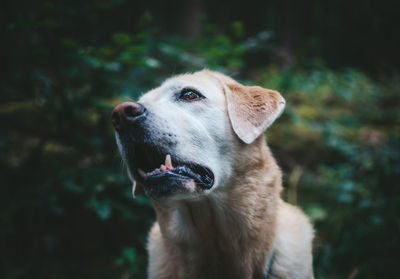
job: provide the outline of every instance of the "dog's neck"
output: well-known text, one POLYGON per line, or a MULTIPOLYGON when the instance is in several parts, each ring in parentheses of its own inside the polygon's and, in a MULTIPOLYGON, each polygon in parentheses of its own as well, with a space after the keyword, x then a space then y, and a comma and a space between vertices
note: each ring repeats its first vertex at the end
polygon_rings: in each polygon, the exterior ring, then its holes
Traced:
POLYGON ((269 255, 272 249, 275 236, 276 209, 281 189, 281 173, 265 143, 265 139, 262 137, 249 148, 258 148, 257 152, 250 152, 246 154, 258 154, 260 158, 247 158, 245 167, 235 172, 234 178, 228 184, 218 188, 204 198, 194 201, 182 201, 169 208, 155 204, 158 221, 166 248, 173 259, 179 263, 185 278, 197 278, 188 275, 194 274, 200 278, 262 278, 269 255), (242 169, 248 170, 244 173, 242 169))

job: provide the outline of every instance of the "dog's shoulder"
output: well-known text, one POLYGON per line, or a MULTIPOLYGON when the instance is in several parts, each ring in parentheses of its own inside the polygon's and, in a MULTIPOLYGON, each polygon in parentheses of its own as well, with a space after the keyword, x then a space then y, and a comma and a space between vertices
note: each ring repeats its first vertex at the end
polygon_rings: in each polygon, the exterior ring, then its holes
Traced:
POLYGON ((312 278, 313 276, 311 267, 312 265, 312 245, 311 245, 314 233, 310 222, 308 218, 298 207, 288 204, 281 200, 278 207, 277 234, 274 251, 276 255, 273 266, 273 272, 275 275, 279 275, 278 278, 312 278), (291 272, 296 272, 296 274, 291 274, 291 272))

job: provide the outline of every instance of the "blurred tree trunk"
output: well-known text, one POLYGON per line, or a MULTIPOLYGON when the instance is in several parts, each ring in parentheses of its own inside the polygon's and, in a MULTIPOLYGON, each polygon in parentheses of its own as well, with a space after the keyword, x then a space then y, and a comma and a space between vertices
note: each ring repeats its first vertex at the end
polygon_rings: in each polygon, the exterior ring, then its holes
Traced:
POLYGON ((185 38, 192 38, 197 36, 200 35, 201 29, 201 27, 200 16, 203 10, 203 1, 201 0, 188 0, 183 2, 183 10, 182 29, 182 33, 185 38))
POLYGON ((280 57, 283 64, 289 66, 294 64, 294 57, 293 53, 295 48, 294 45, 298 38, 301 27, 299 24, 301 24, 298 17, 303 13, 301 11, 302 5, 300 1, 292 0, 281 0, 280 3, 281 7, 280 9, 282 17, 280 27, 280 47, 277 52, 278 56, 280 57))

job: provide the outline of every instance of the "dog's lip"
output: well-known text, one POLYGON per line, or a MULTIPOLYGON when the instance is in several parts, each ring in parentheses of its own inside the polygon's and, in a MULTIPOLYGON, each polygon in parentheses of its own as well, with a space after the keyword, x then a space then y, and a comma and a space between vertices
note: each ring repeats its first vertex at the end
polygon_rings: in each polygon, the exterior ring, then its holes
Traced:
POLYGON ((178 180, 185 181, 193 180, 200 188, 204 190, 211 189, 214 183, 214 175, 212 171, 208 168, 199 164, 191 163, 181 163, 176 165, 173 169, 167 170, 160 173, 149 176, 147 178, 143 178, 139 173, 138 169, 133 170, 134 177, 138 182, 146 187, 152 187, 152 185, 156 185, 168 180, 169 179, 174 179, 178 180))

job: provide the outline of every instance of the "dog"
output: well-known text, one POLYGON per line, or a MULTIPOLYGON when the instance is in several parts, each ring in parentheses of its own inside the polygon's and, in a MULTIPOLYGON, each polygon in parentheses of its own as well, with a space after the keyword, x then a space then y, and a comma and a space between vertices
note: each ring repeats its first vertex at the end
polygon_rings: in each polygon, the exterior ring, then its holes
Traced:
POLYGON ((144 192, 152 201, 157 218, 148 236, 148 250, 149 256, 148 279, 202 278, 231 278, 250 279, 273 278, 313 278, 312 257, 313 229, 307 217, 296 207, 285 203, 280 196, 282 189, 282 174, 266 143, 264 132, 284 110, 285 100, 278 92, 257 86, 246 86, 219 72, 203 70, 192 74, 179 75, 168 79, 159 87, 141 96, 138 102, 125 102, 115 107, 112 113, 112 122, 115 128, 117 145, 128 170, 128 174, 133 183, 133 195, 137 196, 144 192))

